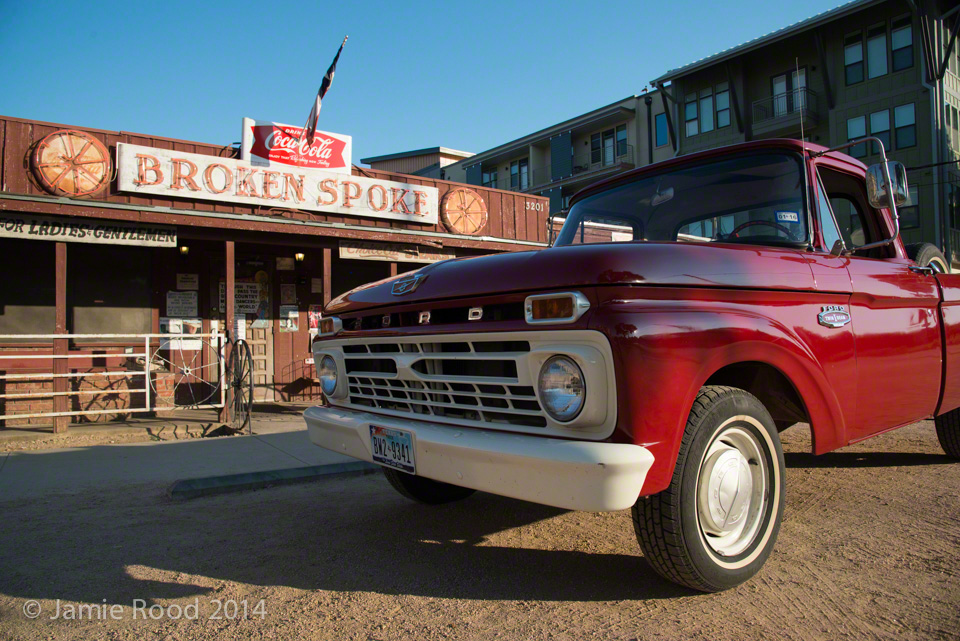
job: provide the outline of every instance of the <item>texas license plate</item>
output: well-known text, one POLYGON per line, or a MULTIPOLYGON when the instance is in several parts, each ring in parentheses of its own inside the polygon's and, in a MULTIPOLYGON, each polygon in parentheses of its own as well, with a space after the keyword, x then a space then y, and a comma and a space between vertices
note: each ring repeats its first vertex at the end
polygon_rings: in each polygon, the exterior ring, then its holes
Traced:
POLYGON ((412 433, 408 431, 371 425, 370 432, 373 460, 377 463, 412 474, 416 473, 415 453, 412 433))

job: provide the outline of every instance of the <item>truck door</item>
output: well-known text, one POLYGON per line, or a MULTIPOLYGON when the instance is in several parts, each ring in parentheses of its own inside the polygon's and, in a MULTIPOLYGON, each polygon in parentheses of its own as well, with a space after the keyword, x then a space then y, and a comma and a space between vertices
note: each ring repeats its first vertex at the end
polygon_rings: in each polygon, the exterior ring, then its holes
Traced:
POLYGON ((941 414, 956 408, 960 406, 960 274, 937 274, 936 278, 940 285, 943 302, 941 308, 941 321, 944 327, 944 342, 945 372, 943 390, 943 397, 936 414, 941 414))
MULTIPOLYGON (((877 433, 933 414, 938 404, 942 374, 942 357, 939 315, 940 293, 936 277, 915 271, 912 262, 895 257, 892 246, 878 248, 849 256, 847 266, 851 281, 850 313, 854 332, 857 364, 857 416, 848 428, 847 436, 850 443, 877 433)), ((879 214, 869 206, 862 178, 820 167, 819 172, 847 247, 861 245, 882 238, 879 214)))

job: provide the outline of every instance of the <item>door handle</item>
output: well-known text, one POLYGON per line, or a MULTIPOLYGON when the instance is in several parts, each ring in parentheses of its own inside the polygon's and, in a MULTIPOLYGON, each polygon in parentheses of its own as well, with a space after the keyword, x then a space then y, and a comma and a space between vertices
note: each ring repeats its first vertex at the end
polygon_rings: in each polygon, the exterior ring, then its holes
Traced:
POLYGON ((919 274, 934 275, 936 272, 933 267, 929 266, 910 265, 909 270, 915 273, 919 274))

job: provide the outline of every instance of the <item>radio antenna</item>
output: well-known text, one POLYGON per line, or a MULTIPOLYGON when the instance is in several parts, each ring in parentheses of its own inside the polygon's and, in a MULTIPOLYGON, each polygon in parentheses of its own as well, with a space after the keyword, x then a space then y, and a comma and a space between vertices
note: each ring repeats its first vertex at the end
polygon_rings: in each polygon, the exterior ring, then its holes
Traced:
MULTIPOLYGON (((804 136, 804 132, 803 113, 805 108, 805 104, 806 99, 805 92, 801 92, 800 86, 796 87, 795 86, 796 98, 795 102, 799 103, 801 134, 801 141, 805 143, 804 136)), ((796 78, 798 85, 800 79, 798 58, 795 58, 796 72, 796 78)), ((805 80, 804 82, 804 90, 805 88, 805 80)))
POLYGON ((804 151, 803 156, 803 168, 804 190, 807 196, 805 204, 807 223, 807 237, 808 245, 811 250, 814 246, 812 204, 810 201, 810 195, 807 165, 807 150, 806 145, 803 119, 806 97, 805 92, 801 92, 799 85, 800 78, 798 57, 795 57, 796 81, 797 85, 794 89, 795 96, 794 103, 794 107, 799 109, 801 132, 801 145, 804 151))

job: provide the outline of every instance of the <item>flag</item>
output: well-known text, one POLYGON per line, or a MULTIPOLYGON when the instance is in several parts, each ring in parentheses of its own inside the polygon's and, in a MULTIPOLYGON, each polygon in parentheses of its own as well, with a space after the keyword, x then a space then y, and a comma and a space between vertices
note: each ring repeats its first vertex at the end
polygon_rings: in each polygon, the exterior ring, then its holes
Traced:
POLYGON ((345 37, 326 74, 323 79, 306 124, 301 135, 306 137, 308 146, 312 145, 314 140, 322 100, 332 84, 336 68, 337 63, 343 48, 348 38, 345 37))

